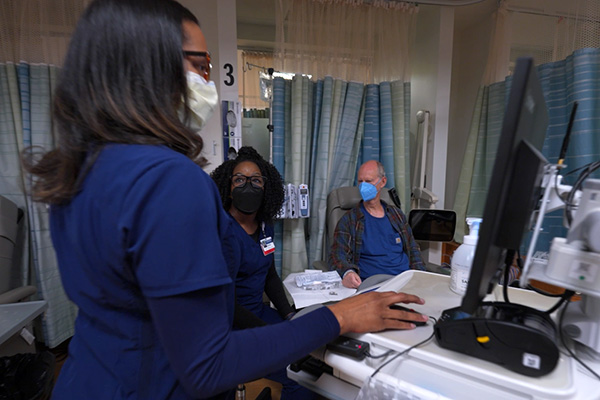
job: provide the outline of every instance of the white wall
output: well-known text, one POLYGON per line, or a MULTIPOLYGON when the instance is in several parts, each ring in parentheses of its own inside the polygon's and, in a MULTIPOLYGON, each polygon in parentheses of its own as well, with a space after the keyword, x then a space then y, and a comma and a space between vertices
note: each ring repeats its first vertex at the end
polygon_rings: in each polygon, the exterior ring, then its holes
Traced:
POLYGON ((455 33, 452 76, 451 102, 449 128, 448 157, 446 179, 446 206, 452 210, 454 202, 465 149, 477 94, 483 78, 491 34, 492 15, 488 14, 477 22, 462 29, 457 29, 455 33))
MULTIPOLYGON (((418 110, 429 110, 434 115, 436 103, 438 60, 440 26, 439 24, 441 15, 440 7, 432 6, 420 6, 416 24, 417 28, 415 39, 414 48, 411 59, 411 103, 410 126, 412 142, 410 147, 417 148, 413 144, 417 134, 417 129, 416 114, 418 110)), ((411 165, 414 165, 416 154, 411 154, 411 165)))
MULTIPOLYGON (((426 186, 439 198, 435 208, 447 208, 445 203, 448 142, 448 133, 450 110, 450 96, 452 72, 453 37, 454 33, 454 8, 447 7, 420 6, 417 22, 417 29, 415 41, 415 50, 412 58, 411 97, 411 130, 413 139, 417 137, 418 128, 423 136, 424 125, 418 126, 416 119, 417 110, 426 110, 430 112, 427 151, 426 186)), ((441 265, 441 243, 423 244, 421 246, 426 260, 437 265, 441 265)), ((417 155, 413 154, 411 158, 413 166, 417 155)), ((413 186, 418 184, 414 181, 413 186)))
MULTIPOLYGON (((236 0, 180 0, 181 4, 185 6, 199 19, 200 25, 206 39, 208 48, 212 58, 211 80, 215 82, 219 95, 219 101, 227 100, 238 101, 237 44, 236 17, 236 0), (233 76, 233 85, 225 84, 232 82, 233 76), (226 75, 231 71, 231 76, 226 75)), ((208 159, 209 164, 205 169, 208 173, 223 162, 222 127, 221 111, 217 111, 211 118, 201 132, 204 143, 203 155, 208 159)))

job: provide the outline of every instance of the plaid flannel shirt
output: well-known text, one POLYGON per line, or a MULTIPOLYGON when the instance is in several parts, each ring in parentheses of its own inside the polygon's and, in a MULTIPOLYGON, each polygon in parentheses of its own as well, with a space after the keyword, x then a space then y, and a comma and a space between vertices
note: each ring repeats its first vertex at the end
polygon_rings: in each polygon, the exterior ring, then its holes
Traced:
MULTIPOLYGON (((362 236, 364 232, 365 217, 361 209, 362 200, 357 206, 347 212, 339 221, 334 232, 333 242, 329 252, 328 262, 330 270, 336 270, 343 277, 348 270, 353 270, 360 275, 360 271, 358 265, 362 243, 362 236)), ((406 253, 409 259, 409 264, 411 269, 425 270, 425 266, 422 260, 419 247, 414 238, 406 217, 400 209, 382 201, 385 213, 391 223, 393 229, 399 233, 402 239, 404 252, 406 253)))

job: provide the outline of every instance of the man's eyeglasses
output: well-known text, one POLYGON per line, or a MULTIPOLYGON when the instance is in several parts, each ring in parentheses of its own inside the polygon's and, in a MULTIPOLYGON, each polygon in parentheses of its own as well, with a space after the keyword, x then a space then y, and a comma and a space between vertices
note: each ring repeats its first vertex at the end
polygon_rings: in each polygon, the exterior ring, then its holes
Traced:
POLYGON ((252 184, 251 185, 257 188, 263 188, 267 180, 266 176, 247 176, 240 174, 236 174, 231 177, 231 181, 234 187, 241 187, 245 186, 248 181, 252 184))
POLYGON ((205 80, 208 81, 210 80, 210 74, 212 66, 211 63, 211 57, 209 52, 193 51, 189 51, 183 50, 184 56, 195 57, 203 57, 202 63, 196 63, 192 62, 195 68, 199 68, 202 72, 202 75, 205 80))

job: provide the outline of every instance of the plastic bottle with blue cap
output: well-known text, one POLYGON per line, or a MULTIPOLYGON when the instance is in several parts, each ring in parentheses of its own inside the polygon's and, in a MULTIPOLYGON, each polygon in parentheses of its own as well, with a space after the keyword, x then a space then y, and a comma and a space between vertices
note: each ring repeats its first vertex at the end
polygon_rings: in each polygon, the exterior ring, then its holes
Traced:
POLYGON ((454 292, 460 295, 464 295, 467 287, 470 273, 478 239, 479 228, 482 221, 482 218, 466 218, 467 225, 469 226, 469 235, 464 236, 463 244, 458 247, 452 256, 451 265, 451 270, 450 289, 454 292))

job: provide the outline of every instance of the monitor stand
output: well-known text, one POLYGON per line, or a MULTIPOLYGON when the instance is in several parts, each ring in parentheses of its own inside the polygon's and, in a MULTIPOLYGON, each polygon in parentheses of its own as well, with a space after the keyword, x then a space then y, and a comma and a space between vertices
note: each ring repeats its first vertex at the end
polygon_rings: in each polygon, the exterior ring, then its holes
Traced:
POLYGON ((527 376, 538 377, 548 374, 556 367, 559 357, 559 352, 557 344, 557 330, 554 323, 547 314, 533 308, 518 304, 501 302, 483 302, 473 314, 465 313, 458 307, 445 310, 434 328, 437 341, 440 347, 466 354, 501 365, 510 370, 527 376))

